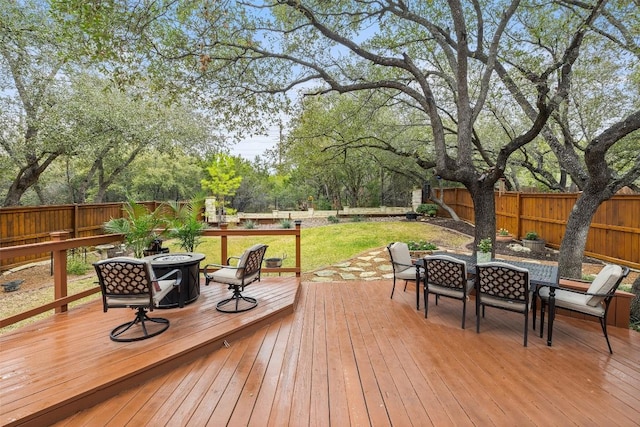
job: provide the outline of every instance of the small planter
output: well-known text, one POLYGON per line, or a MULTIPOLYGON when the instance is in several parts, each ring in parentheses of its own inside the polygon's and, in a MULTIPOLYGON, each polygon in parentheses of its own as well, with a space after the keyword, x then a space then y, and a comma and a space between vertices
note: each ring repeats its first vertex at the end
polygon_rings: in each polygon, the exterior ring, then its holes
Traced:
POLYGON ((539 239, 535 240, 531 240, 523 239, 522 244, 525 248, 529 248, 532 252, 544 252, 545 250, 545 241, 539 239))
POLYGON ((491 252, 477 252, 476 257, 477 264, 478 263, 486 263, 491 261, 491 252))
POLYGON ((511 235, 496 235, 496 241, 499 242, 507 243, 512 241, 513 240, 513 236, 511 235))
POLYGON ((269 258, 265 259, 266 268, 279 268, 282 266, 283 260, 282 258, 269 258))
POLYGON ((19 290, 20 286, 25 281, 21 279, 20 280, 16 280, 12 281, 2 284, 3 289, 4 287, 4 292, 11 292, 19 290))
POLYGON ((419 213, 413 212, 407 212, 405 215, 407 220, 417 220, 418 214, 419 213))
POLYGON ((417 259, 422 258, 428 255, 432 255, 434 251, 430 250, 411 250, 410 253, 411 258, 413 259, 417 259))

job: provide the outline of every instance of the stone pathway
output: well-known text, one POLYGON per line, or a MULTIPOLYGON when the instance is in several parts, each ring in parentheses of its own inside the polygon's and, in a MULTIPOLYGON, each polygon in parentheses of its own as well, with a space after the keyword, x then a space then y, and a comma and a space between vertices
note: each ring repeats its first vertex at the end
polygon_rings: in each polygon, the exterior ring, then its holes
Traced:
POLYGON ((393 270, 389 259, 385 249, 373 250, 349 260, 338 263, 326 268, 312 272, 311 282, 326 282, 351 280, 370 281, 389 279, 393 279, 393 270))

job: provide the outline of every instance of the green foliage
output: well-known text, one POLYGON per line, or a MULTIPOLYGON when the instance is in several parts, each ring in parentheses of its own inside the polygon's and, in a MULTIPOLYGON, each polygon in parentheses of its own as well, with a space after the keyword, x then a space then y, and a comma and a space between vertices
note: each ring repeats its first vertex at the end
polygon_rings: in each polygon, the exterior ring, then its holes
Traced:
POLYGON ((280 223, 281 228, 286 229, 291 229, 293 226, 293 224, 291 220, 285 219, 283 220, 281 220, 280 223))
MULTIPOLYGON (((108 233, 124 234, 125 241, 128 247, 133 250, 136 257, 141 258, 145 249, 147 249, 154 239, 158 238, 157 230, 161 228, 166 229, 167 223, 166 217, 162 214, 163 206, 158 206, 153 212, 149 212, 146 206, 139 204, 132 200, 129 201, 123 205, 124 217, 120 218, 113 218, 104 224, 103 228, 108 233)), ((161 235, 165 230, 160 230, 161 235)))
POLYGON ((364 216, 360 215, 354 215, 356 216, 352 216, 351 219, 352 222, 361 222, 366 221, 366 218, 364 216))
POLYGON ((254 229, 258 226, 257 225, 254 221, 250 220, 246 220, 245 222, 244 220, 243 227, 246 229, 254 229))
POLYGON ((333 223, 331 224, 336 224, 340 222, 340 220, 337 216, 331 215, 327 217, 328 222, 333 223))
POLYGON ((244 177, 237 175, 237 168, 236 159, 231 156, 223 154, 217 154, 206 168, 209 175, 210 179, 202 179, 201 182, 203 189, 211 191, 212 194, 216 196, 218 207, 222 209, 226 206, 226 197, 234 195, 241 184, 244 177))
POLYGON ((169 237, 179 239, 181 248, 188 252, 193 252, 197 246, 201 243, 201 237, 204 230, 207 226, 204 222, 200 221, 199 216, 204 203, 202 197, 182 205, 176 202, 172 202, 168 205, 172 208, 175 217, 169 221, 170 226, 169 237))
POLYGON ((412 240, 407 242, 407 243, 409 250, 414 251, 423 251, 436 250, 438 249, 437 245, 434 244, 430 242, 424 240, 414 241, 412 240))
POLYGON ((68 274, 75 275, 84 275, 90 270, 92 266, 84 261, 82 257, 72 252, 67 258, 67 266, 66 270, 68 274))
POLYGON ((509 236, 509 232, 508 230, 504 228, 500 228, 498 231, 498 235, 503 236, 509 236))
POLYGON ((485 253, 490 253, 492 250, 492 242, 491 238, 484 238, 479 241, 478 247, 477 247, 480 252, 485 253))
POLYGON ((533 231, 528 231, 525 236, 525 240, 536 240, 538 239, 538 235, 537 232, 533 231))
POLYGON ((435 216, 437 212, 438 206, 435 204, 421 204, 416 208, 416 212, 420 214, 425 214, 429 216, 435 216))

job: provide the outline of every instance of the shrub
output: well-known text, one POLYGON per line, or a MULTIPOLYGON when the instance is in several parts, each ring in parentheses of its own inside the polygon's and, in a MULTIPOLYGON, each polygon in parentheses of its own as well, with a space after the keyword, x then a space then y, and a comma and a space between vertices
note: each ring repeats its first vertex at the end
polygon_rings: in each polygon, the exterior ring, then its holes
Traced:
POLYGON ((257 225, 254 221, 250 220, 246 220, 243 224, 243 227, 246 229, 254 229, 258 226, 257 225))
POLYGON ((67 267, 66 269, 68 274, 75 275, 83 275, 87 273, 91 267, 91 266, 84 261, 82 257, 72 254, 67 257, 67 267))
POLYGON ((435 216, 437 213, 438 206, 435 204, 421 204, 416 208, 416 212, 420 214, 425 214, 429 216, 435 216))
POLYGON ((500 228, 498 231, 498 235, 503 236, 507 236, 509 235, 509 231, 508 230, 504 228, 500 228))
POLYGON ((364 217, 361 215, 355 215, 357 216, 353 216, 351 219, 352 222, 361 222, 365 221, 365 217, 364 217))
POLYGON ((332 216, 328 216, 327 219, 329 222, 335 224, 340 222, 339 218, 335 216, 331 215, 332 216))
POLYGON ((281 228, 286 229, 291 229, 293 225, 291 220, 285 219, 283 220, 281 220, 280 223, 281 228))
POLYGON ((528 231, 525 236, 525 240, 537 240, 538 238, 538 234, 534 231, 528 231))
POLYGON ((436 245, 430 242, 422 240, 418 241, 411 241, 407 242, 407 244, 409 248, 409 250, 414 251, 420 251, 437 250, 438 248, 436 245))
POLYGON ((490 238, 484 238, 479 241, 478 248, 479 251, 484 253, 488 253, 492 251, 492 242, 490 238))

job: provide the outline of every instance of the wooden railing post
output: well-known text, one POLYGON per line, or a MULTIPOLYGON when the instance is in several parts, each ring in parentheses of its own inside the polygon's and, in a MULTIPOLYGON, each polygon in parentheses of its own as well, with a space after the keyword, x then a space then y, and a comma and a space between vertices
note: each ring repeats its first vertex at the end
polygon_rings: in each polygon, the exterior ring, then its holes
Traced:
MULTIPOLYGON (((228 236, 225 232, 221 236, 221 260, 220 264, 226 264, 226 261, 228 257, 228 236)), ((228 228, 228 224, 226 223, 221 223, 220 226, 221 230, 226 231, 228 228)))
MULTIPOLYGON (((53 264, 54 268, 53 272, 54 276, 54 299, 60 299, 67 296, 67 249, 53 250, 53 264)), ((67 240, 71 234, 66 231, 50 232, 51 240, 54 241, 60 241, 67 240)), ((69 306, 65 304, 55 309, 56 313, 66 312, 69 306)))
POLYGON ((295 242, 296 258, 296 276, 297 278, 301 277, 301 231, 300 233, 301 227, 301 220, 297 220, 293 223, 295 223, 295 227, 297 232, 295 237, 296 243, 295 242))

